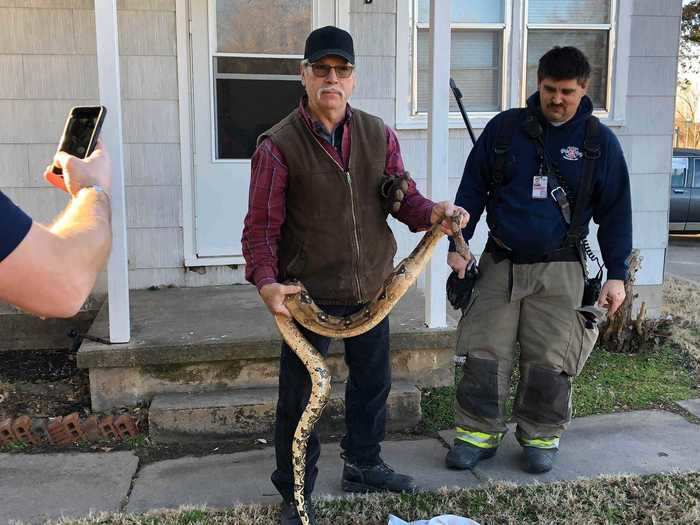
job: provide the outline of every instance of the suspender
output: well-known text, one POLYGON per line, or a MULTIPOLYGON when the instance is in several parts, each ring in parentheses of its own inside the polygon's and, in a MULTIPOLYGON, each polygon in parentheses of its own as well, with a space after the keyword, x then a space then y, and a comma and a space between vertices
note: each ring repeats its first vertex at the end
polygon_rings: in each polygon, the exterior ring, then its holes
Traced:
POLYGON ((601 150, 599 142, 599 122, 598 118, 594 116, 590 116, 586 122, 586 129, 583 147, 584 151, 584 174, 579 184, 576 200, 577 204, 574 209, 573 219, 567 235, 567 243, 572 244, 581 239, 585 230, 586 225, 582 219, 584 210, 592 199, 593 183, 596 161, 601 155, 601 150))
POLYGON ((508 153, 510 149, 516 121, 520 121, 520 116, 528 109, 520 108, 516 108, 506 111, 500 132, 495 141, 494 150, 495 155, 493 169, 490 175, 489 188, 490 198, 493 198, 500 187, 503 181, 508 153))
MULTIPOLYGON (((584 149, 584 174, 579 183, 575 206, 572 206, 566 191, 566 184, 559 176, 556 170, 552 170, 553 180, 548 181, 550 194, 558 204, 565 221, 569 227, 564 245, 569 246, 574 245, 581 240, 586 227, 582 219, 583 213, 592 196, 596 160, 600 157, 599 130, 599 121, 597 117, 591 115, 586 121, 583 149, 584 149)), ((534 143, 539 157, 544 158, 544 145, 541 133, 541 127, 537 130, 536 126, 540 126, 535 116, 526 108, 519 108, 506 111, 499 135, 495 138, 494 151, 494 162, 489 183, 489 199, 493 198, 502 185, 505 171, 506 163, 511 146, 516 120, 521 121, 522 114, 526 114, 524 124, 526 133, 534 143)))

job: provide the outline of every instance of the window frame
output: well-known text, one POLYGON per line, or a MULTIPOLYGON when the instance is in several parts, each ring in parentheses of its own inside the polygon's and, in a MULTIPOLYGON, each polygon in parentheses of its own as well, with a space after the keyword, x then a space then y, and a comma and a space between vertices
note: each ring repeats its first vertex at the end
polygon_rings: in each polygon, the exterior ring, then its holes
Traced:
MULTIPOLYGON (((304 54, 291 54, 235 53, 218 52, 217 18, 217 0, 209 0, 207 4, 208 32, 207 36, 209 59, 209 108, 212 126, 209 131, 211 135, 211 164, 237 164, 250 162, 250 159, 228 158, 218 158, 218 117, 216 109, 217 94, 215 81, 220 78, 218 73, 214 70, 216 58, 223 58, 227 57, 240 58, 296 59, 301 63, 304 54)), ((318 28, 322 20, 328 20, 332 12, 337 26, 348 21, 338 17, 339 10, 335 2, 329 2, 322 0, 311 0, 312 8, 311 29, 318 28)), ((278 80, 299 81, 299 75, 294 80, 291 75, 266 75, 278 80)), ((245 75, 246 78, 254 78, 263 79, 264 75, 245 75)), ((225 78, 227 74, 223 74, 221 78, 225 78)), ((235 74, 229 77, 234 78, 235 74)))
MULTIPOLYGON (((608 0, 611 4, 611 17, 609 26, 608 77, 606 96, 607 110, 595 110, 594 114, 605 124, 611 127, 623 127, 626 120, 626 106, 630 49, 630 37, 632 21, 632 2, 628 0, 608 0)), ((412 109, 416 103, 415 90, 417 30, 414 22, 415 0, 397 2, 395 128, 401 130, 427 130, 427 114, 412 115, 412 109)), ((545 24, 527 24, 528 0, 504 0, 504 19, 502 61, 502 110, 515 107, 523 107, 526 101, 527 45, 527 32, 529 28, 539 28, 545 24)), ((476 129, 482 129, 499 112, 475 112, 467 110, 471 125, 476 129)), ((448 120, 450 129, 466 129, 459 112, 450 112, 448 120)), ((600 24, 546 24, 549 29, 566 29, 568 25, 579 29, 600 24)), ((498 24, 463 24, 472 28, 498 24)))
POLYGON ((580 24, 556 24, 540 23, 530 24, 528 19, 529 7, 529 0, 525 0, 524 16, 522 80, 521 85, 521 103, 524 105, 529 95, 527 91, 527 69, 528 39, 530 30, 541 31, 569 30, 574 31, 608 31, 607 83, 605 93, 605 108, 599 108, 593 111, 600 118, 608 118, 612 104, 612 89, 616 43, 616 28, 618 0, 606 0, 610 5, 610 21, 606 24, 596 24, 592 23, 580 24))
MULTIPOLYGON (((428 29, 429 23, 415 23, 417 0, 397 2, 397 63, 396 86, 396 129, 427 129, 427 112, 417 112, 417 45, 419 28, 428 29), (411 56, 405 51, 407 38, 411 51, 411 56), (409 71, 405 71, 407 66, 409 71)), ((450 23, 450 30, 465 31, 502 31, 501 42, 501 58, 502 70, 500 74, 501 93, 499 110, 491 112, 468 112, 472 127, 481 127, 475 123, 485 122, 507 107, 508 103, 509 81, 507 65, 510 59, 513 0, 498 0, 503 2, 504 22, 500 23, 450 23)), ((462 129, 466 127, 458 110, 449 114, 448 122, 450 128, 462 129)))

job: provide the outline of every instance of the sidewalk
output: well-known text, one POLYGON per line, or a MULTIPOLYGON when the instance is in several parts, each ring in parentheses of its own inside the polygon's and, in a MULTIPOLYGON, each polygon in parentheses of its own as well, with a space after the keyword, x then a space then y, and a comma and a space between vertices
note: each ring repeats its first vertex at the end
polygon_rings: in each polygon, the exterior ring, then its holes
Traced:
MULTIPOLYGON (((269 479, 274 463, 274 448, 232 454, 180 458, 149 464, 138 471, 138 459, 132 452, 54 454, 42 455, 0 454, 0 525, 15 519, 38 524, 47 518, 84 516, 94 511, 121 511, 139 513, 158 508, 174 508, 186 504, 207 505, 214 508, 228 507, 240 503, 258 502, 274 504, 280 501, 269 479)), ((435 439, 386 442, 383 447, 383 458, 400 471, 413 475, 422 489, 431 490, 441 487, 475 487, 491 481, 507 481, 519 484, 598 477, 602 475, 700 471, 700 426, 670 412, 653 410, 577 418, 562 439, 560 456, 554 470, 542 476, 531 476, 520 470, 520 449, 510 431, 496 457, 480 464, 474 471, 457 472, 444 469, 444 456, 447 450, 443 442, 435 439)), ((326 444, 319 465, 320 472, 315 495, 342 496, 339 480, 342 465, 337 444, 326 444)), ((700 418, 700 399, 678 403, 696 416, 700 418)), ((453 432, 446 431, 439 434, 446 443, 452 443, 453 432)))

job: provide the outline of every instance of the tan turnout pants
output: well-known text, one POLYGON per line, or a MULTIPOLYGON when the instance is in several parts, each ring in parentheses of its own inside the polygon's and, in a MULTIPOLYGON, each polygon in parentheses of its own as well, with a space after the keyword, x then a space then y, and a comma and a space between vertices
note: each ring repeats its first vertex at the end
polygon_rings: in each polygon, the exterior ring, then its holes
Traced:
POLYGON ((473 431, 496 434, 506 432, 504 409, 509 393, 511 373, 518 344, 520 348, 520 380, 513 411, 514 419, 518 426, 517 436, 526 440, 560 435, 571 419, 571 379, 580 373, 593 347, 598 334, 598 327, 586 327, 586 320, 579 311, 584 287, 581 264, 577 262, 555 262, 528 264, 513 264, 508 259, 496 263, 492 255, 485 253, 480 260, 481 275, 470 304, 464 311, 458 327, 457 354, 466 356, 464 375, 458 387, 456 403, 456 426, 473 431))

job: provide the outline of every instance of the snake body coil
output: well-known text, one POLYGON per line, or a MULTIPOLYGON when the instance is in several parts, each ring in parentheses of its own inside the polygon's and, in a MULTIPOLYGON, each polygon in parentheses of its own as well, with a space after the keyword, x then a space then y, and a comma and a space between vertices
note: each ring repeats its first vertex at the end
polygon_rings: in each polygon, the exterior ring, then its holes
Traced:
MULTIPOLYGON (((331 374, 322 355, 308 342, 295 324, 294 320, 306 328, 320 335, 333 338, 349 338, 365 333, 381 322, 415 281, 429 260, 435 247, 444 234, 438 222, 427 232, 409 256, 400 262, 387 278, 378 294, 365 308, 350 316, 338 317, 327 314, 317 306, 301 283, 291 282, 302 287, 301 292, 286 297, 285 304, 294 319, 275 314, 275 320, 283 338, 307 368, 311 378, 311 392, 308 404, 302 413, 294 435, 292 446, 292 458, 294 478, 294 500, 302 525, 309 525, 309 519, 305 503, 304 488, 307 443, 314 426, 320 417, 330 397, 331 385, 331 374)), ((457 251, 468 260, 468 250, 461 235, 459 224, 460 214, 451 216, 453 233, 457 251)))

